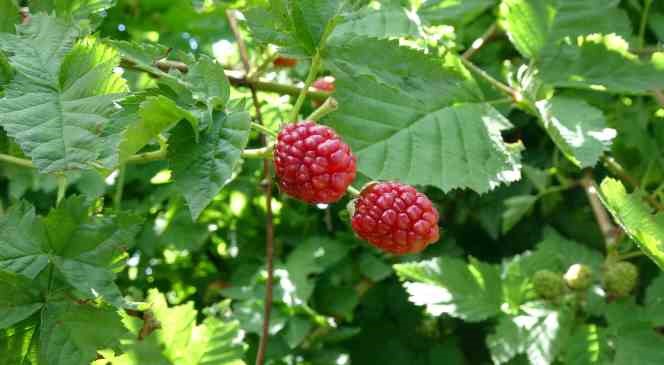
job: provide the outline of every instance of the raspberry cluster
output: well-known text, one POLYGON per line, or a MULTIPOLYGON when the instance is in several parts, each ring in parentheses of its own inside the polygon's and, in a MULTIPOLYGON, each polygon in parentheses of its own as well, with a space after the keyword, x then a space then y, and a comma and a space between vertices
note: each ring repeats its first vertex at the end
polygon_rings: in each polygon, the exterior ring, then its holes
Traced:
POLYGON ((428 245, 439 240, 439 230, 438 226, 439 214, 428 198, 413 187, 395 182, 381 182, 379 183, 371 184, 364 188, 359 197, 354 203, 354 212, 352 216, 352 227, 359 236, 380 249, 396 254, 403 254, 420 252, 428 245))
POLYGON ((286 125, 278 135, 274 155, 274 159, 279 186, 286 194, 311 204, 336 202, 343 197, 348 187, 356 177, 356 159, 347 144, 330 128, 322 125, 318 125, 310 121, 305 121, 286 125))

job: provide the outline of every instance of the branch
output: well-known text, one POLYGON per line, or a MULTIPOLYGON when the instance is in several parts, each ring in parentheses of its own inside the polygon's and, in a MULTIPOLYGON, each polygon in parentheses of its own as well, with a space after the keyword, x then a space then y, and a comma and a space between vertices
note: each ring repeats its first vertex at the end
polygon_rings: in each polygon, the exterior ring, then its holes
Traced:
MULTIPOLYGON (((264 307, 262 330, 261 336, 257 352, 256 365, 263 365, 265 361, 265 356, 269 338, 269 327, 273 297, 273 270, 274 248, 274 228, 272 208, 272 189, 273 185, 272 181, 271 164, 270 160, 264 159, 263 173, 264 177, 263 186, 266 197, 266 263, 267 277, 264 307)), ((247 50, 236 21, 233 11, 229 9, 226 12, 227 19, 237 41, 240 53, 245 69, 245 75, 250 75, 250 67, 247 50)), ((263 124, 260 102, 258 98, 255 84, 251 83, 249 85, 251 92, 255 110, 256 118, 259 124, 263 124)), ((261 134, 262 143, 267 146, 267 138, 265 134, 261 134)))
MULTIPOLYGON (((250 80, 245 76, 239 75, 237 71, 230 70, 226 70, 225 73, 231 85, 238 87, 245 87, 249 88, 253 87, 258 91, 297 96, 301 94, 303 88, 298 86, 257 80, 250 80)), ((138 66, 137 64, 130 60, 126 59, 122 59, 120 65, 125 68, 145 72, 156 78, 165 77, 170 69, 175 69, 183 73, 188 73, 189 66, 181 62, 166 60, 160 60, 153 63, 156 70, 138 66)), ((307 93, 311 99, 323 101, 330 96, 330 93, 310 89, 307 93)))
POLYGON ((584 177, 580 180, 580 184, 583 186, 594 214, 596 220, 604 237, 607 250, 607 252, 611 252, 616 243, 620 233, 620 229, 614 226, 609 215, 599 197, 599 189, 589 170, 584 177))

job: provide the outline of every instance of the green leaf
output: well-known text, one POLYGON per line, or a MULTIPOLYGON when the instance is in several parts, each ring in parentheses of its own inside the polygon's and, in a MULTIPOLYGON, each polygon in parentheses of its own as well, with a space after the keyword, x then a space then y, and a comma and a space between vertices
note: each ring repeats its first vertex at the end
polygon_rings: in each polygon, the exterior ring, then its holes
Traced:
POLYGON ((98 142, 111 117, 117 110, 115 103, 126 90, 125 80, 112 70, 118 65, 119 56, 115 51, 92 38, 86 38, 74 44, 79 32, 76 28, 52 17, 36 14, 27 26, 20 26, 18 36, 0 35, 0 47, 11 53, 10 61, 17 74, 7 89, 6 96, 0 100, 0 123, 42 172, 55 172, 76 169, 89 169, 99 156, 101 147, 98 142))
POLYGON ((593 324, 589 324, 573 330, 571 337, 566 341, 566 350, 564 354, 564 363, 567 365, 596 365, 607 364, 610 352, 607 336, 604 329, 593 324))
POLYGON ((664 55, 655 53, 649 63, 640 61, 637 56, 629 52, 629 44, 621 38, 613 34, 605 35, 593 34, 562 45, 558 48, 545 48, 537 65, 542 80, 555 86, 604 91, 615 93, 640 94, 653 90, 664 88, 664 55))
POLYGON ((14 33, 15 29, 15 25, 20 24, 19 9, 15 1, 11 0, 0 0, 0 32, 14 33))
POLYGON ((347 38, 355 36, 359 36, 379 38, 384 38, 408 36, 418 36, 420 33, 418 24, 407 13, 407 9, 401 7, 391 6, 385 6, 378 10, 368 7, 354 14, 336 27, 330 38, 330 43, 342 42, 347 38))
POLYGON ((602 181, 601 185, 602 201, 607 208, 626 233, 635 241, 641 250, 645 253, 662 269, 664 269, 664 213, 653 215, 648 206, 642 201, 642 193, 640 191, 630 194, 627 193, 622 183, 614 179, 607 178, 602 181))
POLYGON ((187 79, 192 85, 193 98, 206 104, 211 108, 219 108, 224 106, 229 98, 230 92, 230 88, 228 80, 225 75, 224 67, 208 57, 202 57, 200 60, 191 66, 187 75, 187 79))
POLYGON ((312 322, 308 318, 299 316, 295 316, 290 319, 286 328, 285 333, 286 341, 290 348, 293 349, 297 347, 307 336, 313 327, 312 322))
POLYGON ((198 118, 190 112, 180 107, 172 100, 164 96, 147 97, 140 105, 138 113, 138 120, 129 126, 123 134, 122 140, 120 144, 120 162, 125 161, 155 138, 161 133, 184 119, 188 121, 193 129, 190 133, 194 135, 194 144, 197 140, 198 122, 198 118))
POLYGON ((494 333, 487 337, 487 342, 494 364, 504 364, 519 354, 526 354, 532 365, 551 365, 561 349, 563 342, 569 334, 572 318, 568 313, 555 310, 547 307, 540 303, 534 302, 522 308, 523 313, 514 317, 502 316, 499 321, 494 333))
POLYGON ((0 311, 3 315, 0 319, 0 329, 5 329, 29 317, 40 309, 44 304, 39 292, 31 283, 29 280, 13 274, 4 273, 0 271, 0 311))
POLYGON ((323 237, 311 237, 299 243, 297 247, 290 253, 286 260, 285 266, 288 271, 290 279, 295 286, 295 292, 299 300, 306 303, 313 292, 316 282, 312 276, 323 272, 344 258, 348 253, 350 249, 349 245, 341 241, 323 237))
POLYGON ((0 222, 0 230, 2 237, 0 243, 4 256, 0 256, 1 269, 23 275, 33 279, 49 265, 53 265, 69 284, 78 290, 84 298, 94 299, 101 297, 117 306, 126 304, 114 281, 115 277, 114 269, 118 267, 117 259, 132 241, 139 228, 138 220, 134 216, 124 215, 113 217, 88 216, 88 210, 81 197, 72 197, 63 202, 57 209, 52 210, 46 218, 36 217, 33 209, 21 205, 12 209, 0 222))
POLYGON ((0 330, 0 363, 10 365, 27 365, 38 364, 38 354, 36 345, 38 336, 38 319, 34 319, 21 322, 8 329, 0 330))
POLYGON ((82 305, 69 302, 49 303, 44 309, 39 336, 39 344, 40 358, 43 363, 51 365, 88 365, 96 358, 98 349, 116 346, 118 341, 126 332, 118 314, 115 310, 102 307, 98 308, 88 305, 82 305))
POLYGON ((418 10, 418 14, 422 20, 432 24, 440 24, 451 25, 456 27, 465 25, 469 23, 495 4, 497 0, 435 0, 433 1, 426 1, 418 10))
POLYGON ((473 322, 481 321, 496 315, 500 312, 500 307, 502 300, 501 281, 498 268, 471 258, 469 264, 460 259, 443 257, 443 258, 420 262, 394 265, 397 275, 405 281, 404 286, 410 295, 409 300, 416 305, 424 305, 429 313, 435 316, 445 313, 463 320, 473 322))
POLYGON ((627 365, 655 364, 664 363, 664 353, 660 350, 664 344, 664 338, 651 327, 651 325, 645 322, 630 322, 614 330, 614 340, 615 351, 614 364, 627 365))
POLYGON ((219 192, 233 177, 241 161, 241 154, 248 141, 251 123, 249 114, 245 112, 228 114, 214 111, 207 129, 201 133, 199 144, 196 143, 196 136, 188 126, 180 124, 174 129, 170 142, 168 156, 178 190, 184 195, 193 218, 196 219, 219 192))
POLYGON ((112 7, 116 4, 117 0, 68 0, 64 1, 60 0, 30 0, 30 10, 34 13, 41 12, 50 13, 55 12, 56 15, 60 17, 70 17, 77 20, 82 20, 98 14, 112 7))
POLYGON ((520 179, 520 154, 514 146, 507 146, 500 133, 511 124, 489 104, 479 103, 480 93, 475 84, 455 58, 446 58, 445 65, 429 56, 389 41, 357 38, 341 46, 331 47, 325 61, 337 78, 337 90, 335 94, 341 108, 330 119, 332 125, 350 144, 358 159, 358 170, 375 180, 389 180, 396 179, 409 184, 432 185, 447 191, 457 188, 469 188, 481 193, 502 184, 520 179))
POLYGON ((515 225, 525 217, 534 205, 537 200, 537 197, 532 195, 520 195, 518 196, 514 196, 509 198, 504 201, 505 209, 502 214, 502 233, 504 234, 511 230, 515 225))
POLYGON ((197 325, 196 321, 197 313, 192 302, 174 307, 169 307, 165 297, 155 289, 150 289, 148 298, 154 317, 160 324, 159 328, 142 341, 133 338, 124 340, 121 345, 125 353, 110 360, 112 365, 140 365, 144 364, 165 365, 227 365, 236 364, 243 357, 245 346, 237 341, 239 334, 239 324, 235 322, 225 322, 217 318, 209 317, 201 324, 197 325))
POLYGON ((272 43, 282 47, 282 53, 297 55, 313 55, 320 44, 324 42, 333 30, 337 23, 343 19, 341 15, 343 8, 344 2, 339 0, 279 0, 269 2, 269 8, 256 8, 248 12, 247 17, 254 36, 262 43, 272 43))
POLYGON ((574 99, 563 97, 554 97, 550 99, 538 101, 536 105, 542 125, 557 146, 569 160, 580 167, 591 167, 595 165, 603 153, 610 148, 612 142, 617 134, 615 129, 607 128, 605 118, 602 111, 579 99, 574 99))
POLYGON ((30 207, 27 204, 21 203, 12 207, 5 215, 0 217, 0 259, 0 269, 8 272, 22 275, 28 278, 33 279, 48 265, 49 261, 48 255, 44 252, 48 241, 45 228, 41 222, 37 219, 34 208, 30 207))
POLYGON ((144 71, 159 74, 164 72, 155 66, 155 62, 166 57, 168 55, 169 51, 168 47, 156 43, 140 42, 130 42, 126 41, 110 39, 103 41, 115 48, 121 54, 122 58, 132 64, 133 67, 144 71))
POLYGON ((645 309, 649 312, 654 325, 659 326, 664 326, 664 313, 662 313, 661 308, 664 303, 664 275, 660 273, 650 284, 647 289, 644 303, 645 309))
POLYGON ((500 19, 510 39, 520 53, 528 58, 534 58, 543 50, 547 48, 555 49, 556 44, 567 37, 573 40, 578 36, 596 33, 616 33, 622 36, 626 37, 631 35, 631 25, 626 13, 617 7, 620 1, 590 0, 503 0, 500 7, 500 19))

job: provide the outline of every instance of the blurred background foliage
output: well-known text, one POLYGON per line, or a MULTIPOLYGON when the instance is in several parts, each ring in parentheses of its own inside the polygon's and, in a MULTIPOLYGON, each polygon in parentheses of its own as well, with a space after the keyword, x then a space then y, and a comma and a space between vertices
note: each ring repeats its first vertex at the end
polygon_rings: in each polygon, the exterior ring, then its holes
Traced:
MULTIPOLYGON (((547 227, 596 249, 602 249, 604 242, 582 188, 548 192, 552 180, 565 181, 577 179, 581 173, 562 157, 526 113, 504 109, 516 127, 505 137, 525 143, 523 180, 481 196, 465 190, 445 194, 433 188, 426 191, 442 214, 442 240, 419 255, 396 258, 379 252, 352 236, 344 201, 332 206, 308 206, 278 194, 272 203, 275 216, 276 242, 275 298, 268 355, 270 364, 449 365, 491 363, 483 342, 492 323, 468 323, 446 316, 434 317, 408 302, 408 295, 393 272, 392 264, 441 256, 472 256, 484 262, 497 263, 534 247, 547 227)), ((217 196, 198 221, 193 223, 162 162, 127 167, 123 207, 150 217, 130 253, 126 270, 120 274, 119 286, 136 301, 146 298, 149 288, 158 288, 172 306, 191 301, 199 311, 231 298, 233 316, 238 319, 250 346, 245 361, 253 364, 262 320, 263 296, 266 275, 264 246, 266 201, 262 191, 261 161, 248 160, 240 175, 217 196)), ((246 8, 268 1, 164 0, 121 0, 100 19, 99 35, 119 40, 157 42, 170 48, 170 54, 210 54, 229 69, 242 70, 236 43, 225 17, 226 8, 246 8)), ((565 92, 609 111, 608 120, 622 137, 614 144, 612 153, 650 190, 660 189, 664 176, 664 112, 650 97, 626 97, 569 90, 565 92)), ((382 1, 416 9, 430 39, 451 48, 464 50, 495 21, 495 0, 394 1, 382 1)), ((1 175, 2 207, 23 198, 31 202, 44 214, 55 202, 56 180, 29 170, 2 164, 1 175)), ((511 64, 495 62, 519 57, 503 34, 476 53, 473 60, 494 75, 509 72, 511 64)), ((69 193, 79 193, 92 200, 111 202, 115 176, 104 178, 93 172, 72 174, 69 193)), ((292 102, 289 97, 260 92, 266 124, 273 126, 286 117, 292 102)), ((654 2, 646 34, 649 45, 664 41, 664 2, 654 2)), ((307 64, 302 61, 293 69, 268 71, 266 79, 295 84, 306 76, 307 64)), ((245 32, 253 65, 264 63, 269 52, 252 41, 250 33, 245 32)), ((643 7, 638 0, 626 0, 619 5, 637 25, 643 7)), ((145 75, 126 70, 125 75, 135 89, 145 88, 155 82, 145 75)), ((655 265, 642 257, 643 289, 657 272, 655 265)), ((232 98, 249 97, 247 90, 234 88, 232 98)), ((17 148, 0 136, 3 150, 17 148)), ((256 133, 249 145, 260 146, 256 133)), ((485 93, 500 96, 485 84, 485 93)), ((314 109, 305 105, 304 116, 314 109)))

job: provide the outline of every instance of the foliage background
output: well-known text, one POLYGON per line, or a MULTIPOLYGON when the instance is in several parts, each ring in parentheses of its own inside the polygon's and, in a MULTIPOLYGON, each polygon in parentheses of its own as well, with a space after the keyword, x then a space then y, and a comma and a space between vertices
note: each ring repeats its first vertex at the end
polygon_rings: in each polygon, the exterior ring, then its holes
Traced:
MULTIPOLYGON (((545 132, 534 115, 518 108, 482 79, 478 84, 482 94, 515 126, 501 133, 508 143, 522 142, 522 179, 483 194, 450 188, 469 186, 480 192, 488 190, 488 182, 472 178, 459 184, 429 182, 413 177, 441 211, 442 240, 421 254, 397 258, 379 252, 352 236, 344 201, 328 207, 307 206, 277 193, 273 203, 276 244, 275 298, 268 354, 269 364, 379 364, 383 365, 472 364, 661 364, 663 337, 654 329, 664 325, 660 311, 664 288, 659 268, 645 256, 631 260, 642 270, 635 296, 611 301, 590 291, 581 308, 569 303, 543 303, 534 298, 528 279, 537 268, 562 272, 577 260, 592 265, 600 288, 605 239, 584 190, 584 167, 597 165, 590 178, 599 180, 615 171, 598 160, 605 150, 659 205, 664 199, 664 108, 649 92, 664 87, 664 57, 647 67, 648 59, 664 41, 664 3, 657 1, 553 1, 481 0, 395 1, 372 2, 367 14, 381 14, 348 33, 394 32, 404 46, 430 48, 428 52, 464 52, 500 18, 500 27, 472 58, 473 63, 536 100, 544 100, 559 86, 549 105, 537 103, 541 116, 548 110, 561 120, 580 117, 591 132, 614 128, 618 136, 609 149, 600 136, 575 150, 561 129, 545 132), (601 53, 590 39, 581 51, 573 46, 575 38, 593 33, 615 33, 628 42, 631 55, 601 53), (517 70, 529 61, 541 71, 536 77, 517 70), (569 71, 584 74, 582 79, 563 78, 569 71), (559 16, 542 16, 553 8, 559 16), (644 60, 634 68, 632 57, 644 60), (500 7, 517 9, 511 14, 500 7), (533 323, 519 327, 513 323, 533 323)), ((162 330, 188 334, 196 329, 177 327, 194 319, 213 332, 215 316, 240 327, 247 352, 236 356, 248 364, 254 361, 262 319, 265 256, 264 249, 266 201, 262 191, 261 161, 246 159, 241 170, 194 222, 163 161, 127 166, 122 208, 144 218, 127 258, 127 266, 117 273, 118 288, 135 301, 148 300, 162 310, 162 330)), ((236 42, 225 16, 226 8, 243 9, 263 4, 259 1, 119 0, 117 5, 94 16, 100 38, 163 44, 173 54, 211 55, 227 69, 242 70, 236 42)), ((418 85, 421 108, 432 108, 427 97, 446 98, 450 91, 439 85, 441 77, 403 47, 397 50, 382 38, 369 43, 350 39, 330 47, 337 60, 325 64, 324 72, 337 74, 342 116, 363 112, 364 105, 353 105, 350 90, 370 88, 400 72, 385 64, 402 56, 421 80, 432 82, 432 87, 418 85), (358 76, 347 64, 357 61, 368 69, 358 76)), ((36 207, 37 214, 47 215, 56 202, 57 178, 2 162, 0 185, 2 212, 23 199, 36 207)), ((108 206, 112 205, 115 180, 93 171, 71 173, 67 194, 108 206)), ((26 340, 36 327, 29 319, 1 332, 0 363, 39 363, 26 354, 26 340)), ((260 92, 265 125, 274 129, 290 114, 294 97, 260 92)), ((180 363, 166 352, 187 350, 187 341, 154 339, 163 354, 143 353, 144 364, 180 363)), ((289 84, 305 79, 310 63, 302 58, 293 70, 268 70, 267 80, 289 84)), ((241 21, 253 65, 261 64, 270 52, 241 21)), ((147 74, 126 69, 123 75, 133 91, 156 85, 147 74)), ((0 0, 0 30, 13 30, 15 2, 0 0)), ((361 140, 363 133, 334 114, 326 120, 351 139, 361 140)), ((6 154, 23 155, 3 133, 0 148, 6 154)), ((112 351, 99 354, 96 364, 119 363, 112 351)), ((30 10, 51 9, 58 1, 33 1, 30 10)), ((619 252, 629 252, 634 246, 628 236, 620 235, 619 252)), ((125 317, 125 326, 137 334, 142 325, 134 317, 125 317)), ((250 96, 247 88, 231 88, 231 100, 250 96)), ((621 42, 607 35, 596 43, 619 48, 621 42)), ((88 319, 100 323, 98 331, 112 331, 96 313, 88 319)), ((620 203, 607 196, 612 212, 620 216, 620 203)), ((252 132, 248 146, 260 147, 259 134, 252 132)), ((651 232, 636 232, 631 237, 650 234, 661 245, 663 238, 651 232)), ((124 344, 123 349, 140 353, 140 344, 124 344)), ((395 178, 381 175, 368 166, 363 172, 374 177, 395 178)), ((10 77, 0 72, 0 91, 10 77)), ((70 329, 74 333, 86 333, 83 325, 70 329)), ((302 114, 314 111, 307 101, 302 114)), ((300 57, 300 49, 284 50, 300 57)), ((633 228, 644 220, 625 223, 633 228)), ((75 319, 85 323, 85 312, 75 319)))

